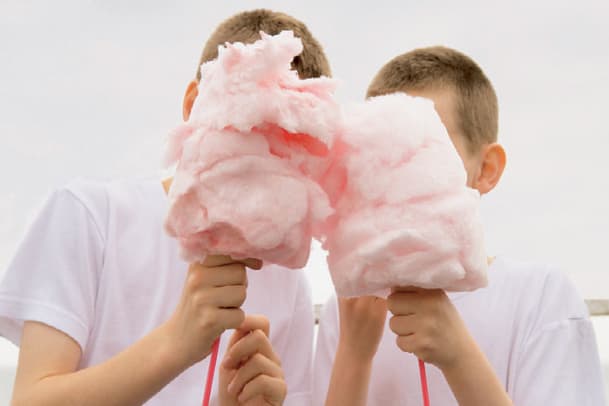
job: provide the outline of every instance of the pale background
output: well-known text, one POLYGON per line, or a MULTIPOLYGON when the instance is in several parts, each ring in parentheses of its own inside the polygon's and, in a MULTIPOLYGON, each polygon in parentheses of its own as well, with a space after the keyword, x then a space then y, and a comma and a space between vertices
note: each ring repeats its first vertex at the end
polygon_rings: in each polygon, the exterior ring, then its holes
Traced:
MULTIPOLYGON (((202 43, 222 19, 242 9, 262 6, 287 12, 305 21, 328 52, 335 76, 343 81, 338 94, 341 101, 362 99, 368 81, 387 59, 416 47, 441 44, 460 49, 478 61, 495 85, 501 103, 500 139, 507 149, 509 161, 504 178, 497 189, 482 201, 489 252, 556 264, 569 274, 586 298, 609 298, 609 267, 605 258, 609 247, 609 161, 609 133, 606 123, 609 89, 609 2, 586 0, 577 2, 550 0, 519 2, 461 1, 412 1, 336 2, 307 0, 298 2, 111 0, 54 1, 0 0, 0 276, 4 270, 26 227, 49 191, 76 177, 109 178, 158 174, 160 153, 165 134, 180 121, 182 91, 193 76, 202 43)), ((16 350, 0 338, 0 403, 7 401, 16 359, 16 350)), ((323 302, 331 290, 321 251, 316 250, 309 265, 316 302, 323 302)), ((609 319, 598 317, 595 321, 605 371, 609 371, 609 319)))

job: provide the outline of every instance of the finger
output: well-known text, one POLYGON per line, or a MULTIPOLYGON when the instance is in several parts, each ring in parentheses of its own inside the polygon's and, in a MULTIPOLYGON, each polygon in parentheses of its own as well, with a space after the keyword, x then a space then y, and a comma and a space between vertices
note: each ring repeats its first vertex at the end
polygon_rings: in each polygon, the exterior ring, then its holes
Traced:
POLYGON ((387 299, 387 307, 389 311, 395 315, 407 315, 416 313, 418 308, 419 300, 418 294, 413 292, 404 292, 400 291, 391 294, 387 299))
POLYGON ((205 285, 206 286, 212 286, 247 285, 247 273, 243 264, 237 263, 234 263, 215 267, 209 267, 193 264, 189 272, 189 278, 191 278, 191 282, 197 286, 205 285))
POLYGON ((267 336, 260 330, 254 330, 235 343, 230 349, 226 355, 223 364, 225 368, 237 368, 240 363, 243 362, 255 354, 259 353, 270 359, 280 365, 280 360, 273 350, 272 346, 267 336))
POLYGON ((214 267, 231 264, 236 262, 238 261, 233 260, 230 256, 224 255, 207 255, 205 259, 202 264, 203 266, 208 267, 214 267))
POLYGON ((416 341, 415 336, 416 335, 412 334, 411 335, 403 336, 398 335, 396 338, 396 343, 399 349, 405 352, 414 354, 416 349, 416 341))
POLYGON ((228 386, 235 376, 236 376, 237 370, 232 369, 230 370, 220 367, 218 369, 218 392, 222 394, 221 396, 226 397, 228 394, 228 386))
POLYGON ((425 290, 426 289, 414 286, 398 286, 396 287, 392 287, 391 289, 391 293, 398 292, 406 292, 417 293, 425 290))
POLYGON ((246 287, 242 285, 235 285, 231 286, 226 286, 210 288, 205 292, 206 297, 204 300, 210 305, 221 308, 238 308, 242 306, 246 299, 247 295, 246 287))
POLYGON ((389 326, 392 331, 396 334, 400 336, 405 336, 413 334, 416 330, 416 319, 414 315, 409 315, 405 316, 393 316, 389 321, 389 326))
POLYGON ((262 260, 251 258, 246 258, 248 259, 240 260, 241 264, 242 263, 246 266, 251 269, 258 270, 262 268, 263 264, 262 260))
POLYGON ((243 285, 247 286, 247 272, 243 264, 233 263, 235 264, 224 265, 213 267, 204 267, 200 270, 203 279, 207 285, 216 286, 243 285))
POLYGON ((252 258, 248 258, 239 260, 234 259, 229 256, 225 255, 207 255, 202 265, 206 267, 214 267, 238 263, 242 264, 250 268, 255 269, 260 269, 263 264, 261 260, 252 258))
POLYGON ((238 308, 232 309, 217 309, 217 318, 219 326, 224 330, 234 329, 243 323, 245 316, 244 312, 238 308))
POLYGON ((265 398, 261 396, 258 396, 251 398, 244 402, 240 403, 240 406, 259 406, 263 405, 266 406, 272 406, 274 405, 268 402, 267 402, 265 398))
POLYGON ((270 335, 270 323, 267 317, 263 315, 247 315, 242 325, 237 328, 231 337, 228 346, 229 349, 238 341, 254 330, 262 330, 267 337, 271 336, 270 335))
POLYGON ((238 395, 243 389, 245 385, 259 375, 269 375, 267 376, 282 378, 283 374, 281 367, 269 359, 258 353, 253 356, 244 364, 236 370, 237 372, 228 386, 228 392, 234 396, 238 395))
POLYGON ((230 348, 225 356, 223 363, 223 366, 227 368, 237 368, 242 363, 247 361, 252 356, 257 353, 260 353, 273 361, 279 365, 281 365, 281 361, 273 349, 269 340, 261 330, 254 330, 240 339, 230 348))
POLYGON ((241 326, 239 328, 240 331, 249 332, 255 330, 262 330, 265 335, 269 338, 270 330, 270 321, 266 316, 262 315, 248 315, 241 326))
POLYGON ((242 275, 246 273, 244 264, 237 263, 233 263, 225 265, 211 266, 206 266, 200 263, 191 263, 189 266, 189 273, 199 278, 207 281, 211 278, 225 278, 229 279, 233 278, 237 278, 236 284, 246 279, 242 275))
POLYGON ((256 397, 259 396, 263 397, 266 401, 272 405, 278 405, 282 403, 287 393, 287 387, 285 381, 281 378, 272 377, 265 375, 258 375, 258 376, 246 384, 238 398, 240 403, 246 403, 256 397))

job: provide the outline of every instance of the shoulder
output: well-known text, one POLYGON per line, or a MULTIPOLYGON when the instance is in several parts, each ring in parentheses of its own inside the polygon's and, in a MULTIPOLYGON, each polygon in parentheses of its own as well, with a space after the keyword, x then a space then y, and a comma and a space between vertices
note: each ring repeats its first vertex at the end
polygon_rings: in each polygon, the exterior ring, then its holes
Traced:
POLYGON ((97 209, 108 209, 109 205, 140 198, 144 198, 148 199, 152 197, 158 198, 162 196, 162 187, 160 179, 151 177, 147 178, 123 179, 109 181, 80 178, 73 180, 57 191, 59 192, 70 193, 88 208, 97 209))
POLYGON ((108 200, 105 182, 91 180, 82 178, 78 178, 55 190, 50 199, 57 201, 61 206, 78 206, 84 209, 101 234, 105 234, 103 231, 108 209, 108 200))
POLYGON ((140 211, 144 208, 149 209, 166 203, 162 198, 162 187, 159 179, 152 177, 147 178, 123 179, 109 181, 80 178, 73 180, 53 193, 57 196, 63 196, 76 202, 84 207, 98 227, 103 231, 106 227, 110 216, 127 212, 140 211))
POLYGON ((552 265, 526 262, 503 258, 498 258, 497 263, 490 267, 489 275, 490 284, 496 284, 496 288, 502 290, 502 294, 509 295, 517 299, 518 306, 532 319, 533 324, 538 325, 572 319, 583 319, 588 318, 588 312, 584 302, 576 288, 572 282, 563 271, 552 265))

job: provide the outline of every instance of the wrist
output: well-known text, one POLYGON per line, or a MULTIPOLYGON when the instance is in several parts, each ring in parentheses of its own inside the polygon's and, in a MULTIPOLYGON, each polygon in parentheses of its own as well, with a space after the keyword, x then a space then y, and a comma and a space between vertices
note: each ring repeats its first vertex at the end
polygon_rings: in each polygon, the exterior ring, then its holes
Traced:
POLYGON ((452 355, 441 361, 435 364, 443 373, 450 373, 454 371, 463 371, 463 368, 470 366, 472 362, 480 362, 480 356, 484 357, 484 355, 478 346, 478 345, 472 336, 466 331, 457 342, 461 344, 453 347, 452 355))
POLYGON ((177 371, 180 373, 193 365, 196 361, 191 360, 191 356, 185 347, 181 342, 178 335, 173 332, 170 320, 157 328, 152 334, 156 336, 157 348, 157 355, 163 364, 167 366, 169 369, 177 371))
POLYGON ((492 366, 483 352, 472 339, 473 345, 463 351, 460 357, 455 358, 454 362, 444 365, 440 368, 458 404, 493 405, 513 405, 502 383, 498 378, 492 366))
POLYGON ((345 346, 338 345, 333 365, 331 378, 326 399, 326 405, 363 405, 367 396, 372 368, 372 358, 361 360, 353 356, 354 354, 345 346))
POLYGON ((459 347, 454 356, 447 360, 447 361, 436 366, 443 372, 444 376, 463 373, 461 372, 470 368, 474 368, 482 363, 486 363, 486 358, 474 340, 468 334, 468 336, 463 345, 459 347))
POLYGON ((336 359, 340 359, 345 363, 360 367, 371 367, 376 351, 371 351, 368 349, 363 350, 360 342, 359 346, 357 343, 352 343, 346 340, 339 340, 338 346, 336 352, 336 359))

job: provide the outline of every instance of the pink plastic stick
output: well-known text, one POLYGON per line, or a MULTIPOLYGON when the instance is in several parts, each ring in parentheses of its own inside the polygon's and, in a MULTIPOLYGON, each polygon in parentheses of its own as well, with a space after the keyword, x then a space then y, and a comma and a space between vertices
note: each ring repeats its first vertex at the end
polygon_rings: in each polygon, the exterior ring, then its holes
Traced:
POLYGON ((428 387, 427 383, 426 370, 425 364, 422 360, 418 359, 419 367, 420 377, 423 400, 423 402, 424 406, 430 406, 428 387))
POLYGON ((212 350, 207 375, 206 383, 202 405, 205 406, 209 406, 210 397, 212 388, 215 370, 218 354, 219 345, 220 341, 220 336, 215 341, 212 346, 212 350))

